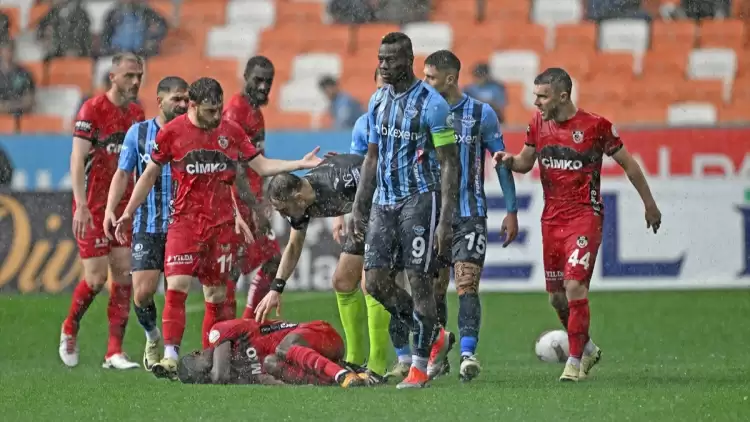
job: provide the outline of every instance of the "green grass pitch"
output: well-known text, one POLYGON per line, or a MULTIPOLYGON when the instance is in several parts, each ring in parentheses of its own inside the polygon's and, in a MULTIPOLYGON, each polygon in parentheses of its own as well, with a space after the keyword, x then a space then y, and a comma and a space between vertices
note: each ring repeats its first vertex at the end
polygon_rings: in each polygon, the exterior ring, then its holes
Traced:
MULTIPOLYGON (((563 367, 537 361, 532 345, 539 332, 559 326, 544 294, 483 294, 483 316, 479 354, 484 371, 472 384, 459 384, 456 375, 458 354, 451 352, 453 372, 424 390, 397 391, 393 385, 378 388, 346 390, 338 388, 300 387, 187 386, 156 379, 141 369, 125 372, 106 371, 99 366, 106 347, 105 297, 98 298, 83 320, 80 338, 81 357, 79 366, 71 371, 60 364, 57 354, 60 324, 69 304, 69 296, 0 296, 0 421, 162 420, 167 421, 271 420, 276 421, 381 421, 749 421, 750 413, 750 295, 745 291, 701 292, 593 293, 592 298, 592 334, 605 356, 588 381, 572 385, 556 381, 563 367)), ((333 293, 289 293, 285 295, 284 317, 293 321, 326 319, 339 326, 333 293)), ((198 347, 202 307, 199 294, 191 295, 184 352, 198 347)), ((125 345, 132 358, 140 361, 144 337, 132 312, 125 345)), ((449 302, 450 328, 455 328, 456 302, 454 295, 449 302)))

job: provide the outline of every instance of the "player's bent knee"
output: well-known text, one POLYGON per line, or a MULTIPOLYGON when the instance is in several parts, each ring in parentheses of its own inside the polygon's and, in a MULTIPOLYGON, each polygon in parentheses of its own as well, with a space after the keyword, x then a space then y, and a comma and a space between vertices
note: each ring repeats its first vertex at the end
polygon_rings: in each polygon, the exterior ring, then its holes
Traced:
POLYGON ((563 309, 567 308, 567 297, 565 291, 558 291, 549 293, 549 302, 552 307, 556 309, 563 309))
POLYGON ((188 292, 192 283, 193 277, 185 275, 177 275, 173 276, 166 277, 167 289, 172 290, 184 292, 188 292))
POLYGON ((101 290, 108 280, 109 274, 109 261, 107 256, 104 257, 88 258, 82 261, 84 269, 84 279, 91 288, 96 291, 101 290))
POLYGON ((577 300, 586 298, 588 290, 586 284, 576 280, 566 280, 564 283, 565 289, 565 293, 567 300, 577 300))
POLYGON ((218 303, 223 303, 226 299, 226 286, 203 286, 204 297, 206 302, 217 304, 218 303))
POLYGON ((293 344, 294 345, 306 345, 306 343, 301 335, 293 333, 290 333, 280 342, 275 351, 277 356, 283 359, 286 359, 286 355, 293 344))

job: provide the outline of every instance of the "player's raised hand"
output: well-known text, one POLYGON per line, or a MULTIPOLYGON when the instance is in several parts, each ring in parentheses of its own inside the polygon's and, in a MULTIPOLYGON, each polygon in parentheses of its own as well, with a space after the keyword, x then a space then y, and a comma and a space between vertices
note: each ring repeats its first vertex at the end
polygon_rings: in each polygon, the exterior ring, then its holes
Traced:
POLYGON ((90 211, 86 205, 76 206, 76 210, 73 217, 73 232, 75 237, 80 239, 84 238, 86 232, 89 228, 93 229, 95 226, 92 215, 91 215, 90 211))
POLYGON ((647 224, 647 228, 653 229, 654 234, 656 234, 660 228, 662 215, 656 204, 651 206, 647 206, 645 210, 645 219, 647 224))
POLYGON ((247 243, 251 243, 255 240, 251 230, 248 225, 240 215, 241 214, 237 213, 235 219, 235 233, 243 235, 244 239, 247 243))
POLYGON ((127 239, 130 235, 129 230, 125 230, 130 227, 132 217, 129 211, 125 210, 121 216, 116 220, 115 225, 116 226, 115 233, 116 238, 120 243, 127 244, 127 239))
POLYGON ((114 240, 114 233, 113 229, 115 229, 116 225, 117 219, 116 215, 111 210, 106 210, 105 213, 103 225, 103 229, 106 237, 110 240, 114 240))
POLYGON ((332 229, 333 233, 333 237, 336 242, 340 244, 344 242, 346 234, 345 220, 344 216, 340 216, 334 218, 332 229))
POLYGON ((266 320, 267 317, 271 310, 275 308, 276 310, 276 317, 281 317, 281 305, 280 298, 281 296, 279 292, 272 290, 270 290, 257 306, 255 310, 255 317, 256 321, 260 323, 266 320))
POLYGON ((322 162, 321 158, 316 155, 320 150, 320 146, 314 148, 311 152, 305 155, 300 161, 302 168, 307 168, 305 169, 313 168, 317 166, 322 162))
POLYGON ((500 235, 507 237, 503 244, 504 249, 506 247, 515 240, 518 234, 518 223, 517 214, 513 213, 508 213, 504 219, 501 226, 500 235))
POLYGON ((492 157, 495 166, 502 165, 507 168, 511 170, 514 158, 513 154, 503 151, 499 151, 494 153, 492 157))
POLYGON ((346 234, 354 237, 355 242, 360 242, 364 241, 365 233, 364 225, 360 223, 363 221, 363 220, 357 211, 355 210, 349 220, 347 225, 346 234))

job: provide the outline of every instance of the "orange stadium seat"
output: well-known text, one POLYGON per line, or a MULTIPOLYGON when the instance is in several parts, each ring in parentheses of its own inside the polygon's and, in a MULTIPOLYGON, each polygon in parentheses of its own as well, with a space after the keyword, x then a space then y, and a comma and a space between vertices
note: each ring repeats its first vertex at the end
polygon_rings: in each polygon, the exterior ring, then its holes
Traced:
POLYGON ((719 109, 719 121, 723 123, 745 123, 750 121, 750 101, 745 102, 735 102, 725 105, 719 109))
POLYGON ((93 63, 91 59, 85 58, 67 58, 67 57, 49 61, 47 85, 67 85, 76 86, 80 88, 82 92, 90 92, 93 88, 92 74, 93 72, 93 63))
MULTIPOLYGON (((736 78, 733 83, 732 89, 732 93, 731 102, 736 104, 737 102, 745 104, 750 103, 750 74, 746 73, 736 78)), ((750 108, 748 111, 750 112, 750 108)))
POLYGON ((263 110, 266 128, 270 130, 307 130, 311 128, 311 117, 309 113, 283 112, 274 107, 268 107, 263 110))
POLYGON ((667 107, 656 104, 641 103, 638 107, 622 107, 618 109, 615 119, 617 124, 644 125, 662 125, 666 122, 667 112, 667 107))
POLYGON ((320 52, 345 54, 349 50, 352 37, 350 27, 345 25, 332 25, 310 24, 305 25, 299 24, 297 30, 303 31, 306 36, 305 52, 320 52))
POLYGON ((672 50, 682 50, 686 51, 692 49, 695 45, 697 31, 697 27, 695 23, 691 21, 676 21, 670 22, 654 21, 651 26, 651 49, 655 51, 672 50))
POLYGON ((742 49, 745 44, 745 26, 744 22, 738 19, 720 20, 708 20, 706 19, 701 21, 699 28, 699 45, 703 48, 713 48, 711 47, 742 49))
POLYGON ((593 50, 589 52, 585 49, 576 49, 572 47, 566 49, 559 49, 546 53, 540 57, 541 61, 540 69, 544 69, 554 67, 559 67, 565 69, 574 79, 581 80, 586 80, 590 73, 591 65, 592 61, 596 59, 596 54, 593 50))
POLYGON ((624 81, 630 81, 633 77, 633 55, 630 53, 600 53, 592 58, 589 76, 591 78, 596 78, 603 75, 619 76, 624 81))
POLYGON ((511 50, 531 50, 540 53, 546 50, 546 40, 547 34, 545 26, 520 21, 518 22, 515 21, 511 22, 503 22, 499 29, 496 29, 501 35, 497 42, 495 48, 511 50))
POLYGON ((376 88, 373 76, 375 71, 371 69, 369 73, 361 73, 357 75, 350 75, 341 81, 341 89, 345 92, 353 96, 359 103, 364 105, 368 104, 370 99, 376 88))
POLYGON ((685 102, 689 101, 694 102, 707 102, 712 103, 718 106, 723 102, 724 85, 722 81, 714 80, 691 80, 683 82, 677 86, 678 90, 678 96, 677 100, 680 102, 685 102))
POLYGON ((568 50, 588 50, 595 51, 597 44, 597 29, 596 24, 589 22, 584 22, 576 24, 566 24, 555 26, 555 49, 568 50))
POLYGON ((27 62, 21 64, 25 69, 31 73, 33 81, 37 85, 44 85, 45 81, 45 66, 43 62, 27 62))
POLYGON ((276 1, 276 21, 277 25, 297 25, 322 24, 322 21, 325 8, 325 3, 321 2, 296 2, 276 1))
POLYGON ((30 115, 23 115, 20 120, 20 131, 24 133, 59 133, 64 131, 63 120, 58 116, 32 114, 30 115))
POLYGON ((16 132, 16 121, 15 117, 6 115, 0 115, 0 134, 11 134, 16 132))
POLYGON ((514 127, 526 127, 529 123, 534 111, 517 102, 511 102, 504 110, 504 125, 514 127))
POLYGON ((430 20, 434 22, 467 23, 476 23, 477 14, 476 1, 440 1, 435 4, 434 9, 430 16, 430 20))
MULTIPOLYGON (((640 79, 634 81, 628 85, 627 90, 628 95, 626 101, 629 107, 639 107, 646 104, 657 105, 666 109, 668 104, 678 101, 679 97, 679 92, 675 79, 667 75, 662 75, 658 74, 649 74, 640 79)), ((678 79, 677 82, 680 83, 685 79, 678 79)))
POLYGON ((375 70, 378 66, 377 55, 377 50, 364 49, 366 50, 362 52, 359 52, 355 55, 341 55, 343 69, 342 74, 344 78, 352 78, 365 77, 371 80, 375 70))
POLYGON ((51 7, 47 4, 34 4, 30 10, 27 28, 30 29, 36 30, 39 22, 48 12, 51 7))
POLYGON ((673 50, 664 49, 659 51, 648 51, 643 58, 642 67, 642 75, 656 74, 681 79, 685 78, 688 57, 687 52, 679 49, 673 50))
POLYGON ((484 56, 485 63, 491 54, 497 49, 500 44, 503 35, 496 26, 488 23, 477 23, 479 24, 461 22, 453 24, 454 49, 456 53, 463 62, 464 53, 470 50, 473 57, 484 56))
POLYGON ((186 28, 192 28, 192 25, 197 24, 202 27, 209 26, 221 26, 225 24, 226 16, 226 8, 227 0, 213 0, 209 1, 203 0, 184 0, 181 5, 179 11, 180 26, 186 28))
POLYGON ((20 17, 20 9, 16 7, 0 7, 0 13, 3 13, 8 16, 9 20, 9 32, 12 37, 14 37, 19 33, 21 24, 20 17))
POLYGON ((378 47, 383 36, 391 32, 396 32, 400 30, 399 25, 387 24, 362 24, 364 25, 359 25, 354 28, 354 37, 355 42, 352 48, 358 53, 364 50, 372 50, 373 54, 377 54, 378 47))
POLYGON ((504 23, 509 22, 528 22, 530 18, 531 1, 507 0, 491 0, 487 2, 487 6, 485 18, 487 22, 496 22, 500 21, 504 23))
POLYGON ((147 4, 170 23, 173 23, 175 16, 175 2, 168 0, 149 0, 147 4))
POLYGON ((625 101, 627 94, 627 88, 619 76, 602 74, 592 79, 587 80, 579 89, 578 102, 585 108, 593 110, 592 104, 608 104, 619 105, 625 101))

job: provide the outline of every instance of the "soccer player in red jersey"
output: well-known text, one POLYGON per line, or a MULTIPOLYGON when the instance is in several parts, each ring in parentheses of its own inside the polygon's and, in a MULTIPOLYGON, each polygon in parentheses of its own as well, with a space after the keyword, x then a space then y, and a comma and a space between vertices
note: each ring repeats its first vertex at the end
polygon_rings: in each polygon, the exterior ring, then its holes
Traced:
MULTIPOLYGON (((63 323, 60 337, 59 356, 66 366, 75 367, 79 360, 77 338, 80 321, 97 294, 104 287, 110 273, 112 280, 107 312, 109 323, 109 338, 103 368, 126 369, 138 367, 136 363, 130 361, 122 351, 122 342, 128 318, 131 294, 130 259, 130 239, 125 239, 121 242, 108 240, 103 230, 103 222, 110 183, 118 166, 118 160, 126 132, 135 123, 145 119, 143 109, 135 103, 141 83, 143 72, 143 64, 140 58, 131 54, 118 54, 113 57, 109 77, 112 85, 106 93, 92 97, 83 104, 77 115, 74 127, 73 144, 70 160, 73 195, 73 228, 84 270, 84 277, 75 288, 67 317, 63 323)), ((132 188, 131 181, 118 206, 120 212, 124 208, 132 188)))
POLYGON ((185 383, 244 384, 269 383, 263 376, 267 374, 286 383, 327 385, 338 384, 344 388, 364 386, 366 382, 353 372, 338 365, 344 354, 343 340, 333 327, 323 320, 299 324, 282 321, 267 321, 261 324, 252 319, 235 319, 220 322, 213 326, 209 335, 210 347, 200 352, 195 352, 180 359, 177 372, 179 380, 185 383))
MULTIPOLYGON (((237 195, 236 201, 243 220, 249 224, 253 233, 254 241, 247 246, 240 236, 236 261, 236 271, 244 276, 252 273, 256 268, 260 267, 249 288, 246 307, 243 313, 243 318, 254 318, 254 311, 258 304, 269 291, 281 259, 280 246, 272 232, 265 207, 257 205, 263 204, 263 178, 249 167, 245 173, 255 203, 253 209, 260 208, 261 212, 253 213, 250 206, 237 195), (257 219, 258 225, 253 224, 257 219)), ((264 120, 260 107, 267 104, 274 76, 274 68, 272 62, 264 56, 254 56, 248 60, 244 73, 245 86, 243 92, 233 95, 224 107, 224 117, 239 124, 261 154, 264 150, 265 130, 264 120)), ((227 313, 234 319, 236 312, 235 287, 237 280, 231 280, 227 285, 227 313)))
POLYGON ((223 91, 216 79, 202 78, 192 83, 188 90, 189 102, 187 114, 175 118, 159 131, 151 153, 151 160, 137 182, 130 200, 117 222, 116 237, 123 238, 130 233, 124 228, 137 208, 145 199, 161 171, 161 166, 170 163, 173 183, 176 187, 165 249, 165 274, 167 282, 163 320, 164 358, 152 366, 154 376, 175 379, 179 348, 185 328, 185 301, 194 277, 198 278, 203 286, 205 301, 205 312, 203 322, 203 346, 208 347, 208 330, 217 322, 224 319, 225 284, 229 277, 233 261, 235 232, 241 230, 250 238, 248 227, 237 213, 232 188, 237 173, 245 163, 263 176, 315 167, 320 161, 314 151, 298 161, 269 160, 258 153, 243 131, 236 123, 222 118, 223 91))
POLYGON ((600 187, 600 178, 603 154, 612 157, 623 169, 644 203, 646 226, 657 232, 661 224, 661 215, 640 166, 627 151, 612 123, 603 117, 576 107, 571 99, 572 81, 566 71, 559 68, 549 68, 537 76, 534 82, 535 105, 538 109, 529 124, 524 148, 517 156, 503 151, 495 153, 493 157, 495 162, 520 173, 528 173, 538 159, 545 201, 542 217, 543 258, 547 289, 551 303, 568 332, 570 354, 560 381, 577 381, 585 377, 601 357, 601 351, 589 338, 590 318, 588 296, 589 284, 602 236, 603 208, 600 187))

